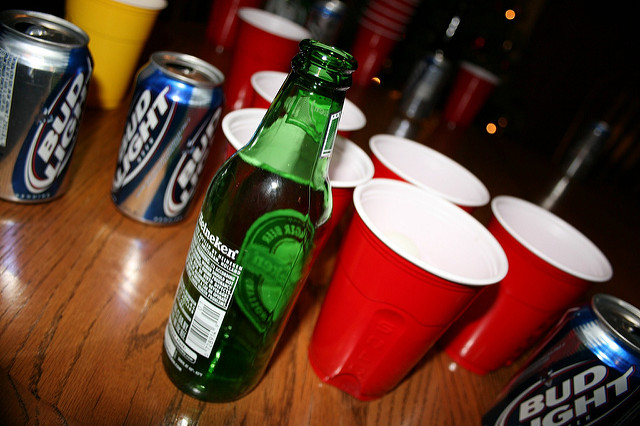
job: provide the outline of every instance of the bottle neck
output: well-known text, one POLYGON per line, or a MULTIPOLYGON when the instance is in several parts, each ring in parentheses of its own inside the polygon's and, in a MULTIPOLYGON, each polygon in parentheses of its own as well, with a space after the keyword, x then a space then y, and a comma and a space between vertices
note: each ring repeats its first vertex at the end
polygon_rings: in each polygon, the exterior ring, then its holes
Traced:
POLYGON ((330 83, 314 74, 304 67, 294 68, 271 105, 249 144, 240 150, 239 154, 243 160, 253 165, 284 176, 297 182, 319 188, 326 186, 331 155, 347 87, 330 83))

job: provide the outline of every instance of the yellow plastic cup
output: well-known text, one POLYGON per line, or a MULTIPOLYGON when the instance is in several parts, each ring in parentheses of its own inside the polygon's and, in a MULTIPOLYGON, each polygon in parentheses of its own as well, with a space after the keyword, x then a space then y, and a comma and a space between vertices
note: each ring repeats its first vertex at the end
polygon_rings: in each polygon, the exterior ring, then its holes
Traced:
POLYGON ((66 0, 66 19, 83 29, 90 36, 89 49, 94 60, 93 76, 89 91, 88 104, 106 109, 114 109, 120 105, 128 91, 142 51, 154 25, 159 12, 167 6, 167 0, 66 0))

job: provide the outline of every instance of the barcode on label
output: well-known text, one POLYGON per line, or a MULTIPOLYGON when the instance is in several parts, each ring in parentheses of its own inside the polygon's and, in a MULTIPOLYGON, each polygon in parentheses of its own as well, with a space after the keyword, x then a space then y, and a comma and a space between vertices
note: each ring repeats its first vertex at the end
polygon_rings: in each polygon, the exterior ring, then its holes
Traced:
POLYGON ((225 312, 209 302, 204 298, 200 296, 186 339, 186 343, 199 354, 209 358, 212 349, 215 342, 223 320, 225 312))

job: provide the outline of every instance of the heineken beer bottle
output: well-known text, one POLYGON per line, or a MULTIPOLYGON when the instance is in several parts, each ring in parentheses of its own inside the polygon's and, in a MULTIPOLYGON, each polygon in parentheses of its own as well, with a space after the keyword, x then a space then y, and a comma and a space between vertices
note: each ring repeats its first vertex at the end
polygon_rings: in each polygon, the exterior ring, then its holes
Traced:
POLYGON ((210 401, 227 401, 237 399, 251 390, 262 376, 309 271, 321 228, 331 215, 331 198, 328 170, 333 144, 345 97, 356 62, 348 53, 312 40, 300 42, 300 53, 293 58, 291 71, 249 143, 225 162, 210 183, 196 226, 164 337, 163 362, 168 375, 179 389, 199 399, 210 401))

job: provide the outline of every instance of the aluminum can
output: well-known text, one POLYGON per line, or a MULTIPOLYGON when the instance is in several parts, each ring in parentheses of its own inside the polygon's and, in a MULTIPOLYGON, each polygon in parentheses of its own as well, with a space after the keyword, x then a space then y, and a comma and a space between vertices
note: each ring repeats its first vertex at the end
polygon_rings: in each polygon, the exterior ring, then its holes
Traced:
POLYGON ((130 106, 120 148, 112 186, 112 199, 123 213, 137 220, 152 224, 169 224, 183 220, 196 190, 212 144, 215 131, 221 115, 224 98, 222 88, 224 77, 219 70, 201 59, 181 53, 161 51, 152 54, 149 61, 137 74, 135 91, 130 106))
POLYGON ((452 66, 450 61, 439 51, 427 54, 414 68, 409 78, 399 106, 400 112, 407 117, 411 119, 420 119, 429 116, 441 97, 451 75, 452 66))
POLYGON ((327 44, 331 45, 335 44, 343 25, 347 8, 344 2, 337 0, 321 0, 314 3, 311 8, 308 16, 306 26, 312 34, 312 38, 327 44))
POLYGON ((87 46, 89 38, 83 30, 65 20, 45 13, 17 10, 6 10, 0 16, 0 198, 18 202, 38 202, 50 200, 63 194, 69 185, 68 173, 69 165, 76 141, 93 67, 92 59, 87 46))
POLYGON ((555 329, 501 393, 499 401, 483 418, 483 425, 530 425, 534 426, 553 425, 626 425, 639 424, 640 412, 640 310, 621 300, 610 295, 598 294, 592 298, 591 303, 568 311, 555 329))

